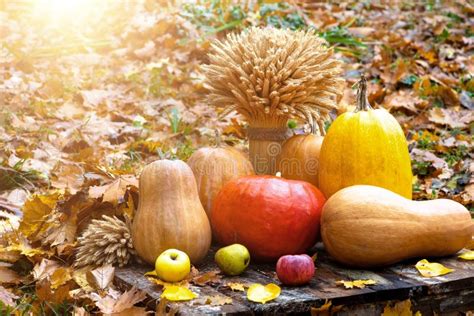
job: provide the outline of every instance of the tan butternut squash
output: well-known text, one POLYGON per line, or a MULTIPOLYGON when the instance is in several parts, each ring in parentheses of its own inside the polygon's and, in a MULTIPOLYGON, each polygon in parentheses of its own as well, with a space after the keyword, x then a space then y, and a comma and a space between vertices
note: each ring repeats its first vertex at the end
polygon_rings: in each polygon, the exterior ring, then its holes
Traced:
POLYGON ((432 257, 450 255, 459 251, 470 242, 474 226, 469 212, 462 204, 446 199, 441 199, 426 201, 412 201, 390 191, 379 187, 364 185, 356 185, 342 189, 329 198, 323 209, 321 223, 322 227, 321 232, 323 241, 326 249, 332 257, 344 264, 357 267, 374 267, 387 265, 406 259, 416 257, 432 257))
POLYGON ((139 256, 148 263, 153 264, 160 253, 170 248, 178 249, 185 252, 190 258, 191 262, 195 264, 202 260, 208 252, 211 241, 211 231, 209 221, 199 199, 196 182, 192 171, 187 164, 179 160, 159 160, 145 166, 141 174, 139 184, 139 206, 132 225, 132 237, 134 246, 139 256))

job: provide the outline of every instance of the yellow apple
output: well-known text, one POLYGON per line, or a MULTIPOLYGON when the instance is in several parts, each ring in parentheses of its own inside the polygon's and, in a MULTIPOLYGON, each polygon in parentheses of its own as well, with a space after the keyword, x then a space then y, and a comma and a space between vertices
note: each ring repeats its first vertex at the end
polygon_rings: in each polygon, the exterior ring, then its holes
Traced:
POLYGON ((162 280, 168 282, 178 282, 186 278, 186 276, 190 273, 191 265, 190 260, 188 256, 185 252, 175 249, 168 249, 160 254, 157 258, 155 262, 155 271, 158 277, 162 280))

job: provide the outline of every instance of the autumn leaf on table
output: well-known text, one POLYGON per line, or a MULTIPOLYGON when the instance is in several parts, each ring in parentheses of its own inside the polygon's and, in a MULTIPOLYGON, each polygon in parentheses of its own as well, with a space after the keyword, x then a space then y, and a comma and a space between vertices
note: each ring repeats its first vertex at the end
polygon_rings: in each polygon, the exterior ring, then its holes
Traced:
POLYGON ((355 287, 358 288, 362 289, 366 287, 368 285, 375 285, 377 282, 374 280, 369 279, 367 280, 361 280, 347 281, 341 280, 336 282, 336 284, 342 285, 347 289, 351 289, 355 287))
POLYGON ((232 298, 222 295, 213 295, 211 296, 205 296, 200 298, 193 301, 193 305, 204 305, 219 306, 232 304, 233 302, 232 298))
POLYGON ((431 262, 425 259, 418 261, 416 265, 415 266, 421 275, 425 277, 434 277, 444 275, 452 272, 455 270, 446 267, 439 263, 431 262))
POLYGON ((205 286, 206 284, 213 283, 218 283, 222 280, 222 275, 220 275, 220 271, 216 270, 212 270, 214 271, 210 271, 203 274, 199 274, 193 278, 191 280, 191 284, 192 283, 199 286, 205 286))
POLYGON ((272 283, 265 285, 255 283, 250 286, 247 291, 247 299, 253 302, 264 304, 270 301, 276 299, 280 295, 281 291, 280 287, 277 285, 272 283))
POLYGON ((165 286, 162 295, 161 293, 161 298, 164 298, 170 301, 188 301, 198 297, 198 294, 197 294, 193 292, 188 288, 184 286, 172 285, 167 285, 168 286, 165 286))
POLYGON ((474 260, 474 251, 472 250, 465 252, 459 255, 458 258, 465 260, 474 260))
POLYGON ((229 282, 225 284, 227 285, 225 286, 231 287, 229 288, 233 291, 240 291, 245 292, 245 287, 247 286, 241 283, 233 282, 229 282))

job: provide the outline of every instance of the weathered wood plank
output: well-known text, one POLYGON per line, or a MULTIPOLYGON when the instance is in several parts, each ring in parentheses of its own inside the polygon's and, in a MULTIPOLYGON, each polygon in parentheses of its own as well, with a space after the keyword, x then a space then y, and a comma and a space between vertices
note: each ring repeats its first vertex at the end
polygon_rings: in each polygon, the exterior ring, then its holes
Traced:
MULTIPOLYGON (((232 277, 225 277, 221 283, 202 287, 191 285, 191 289, 202 297, 218 295, 232 298, 233 304, 220 306, 198 305, 192 302, 172 303, 171 306, 176 307, 181 315, 212 314, 256 314, 293 313, 307 313, 314 307, 320 307, 329 299, 334 305, 343 305, 340 315, 361 315, 376 314, 383 310, 384 306, 390 301, 412 299, 413 310, 420 310, 425 316, 435 313, 447 313, 474 309, 474 266, 473 262, 459 261, 455 257, 432 259, 456 270, 452 273, 438 278, 422 278, 414 267, 416 260, 408 261, 388 268, 376 270, 360 270, 347 268, 336 263, 325 253, 319 247, 316 268, 316 275, 308 285, 303 287, 289 287, 281 285, 276 276, 274 264, 254 264, 240 276, 232 277), (248 285, 252 283, 275 283, 281 286, 283 292, 276 300, 263 304, 248 302, 245 292, 235 292, 225 285, 229 282, 236 282, 248 285), (345 289, 335 282, 339 280, 354 280, 356 279, 374 279, 378 284, 362 289, 345 289)), ((116 271, 116 283, 125 288, 135 286, 148 294, 150 307, 154 307, 159 300, 161 293, 160 287, 147 280, 143 274, 152 267, 131 266, 116 271)), ((214 251, 211 251, 202 264, 198 267, 201 273, 218 269, 213 259, 214 251)))

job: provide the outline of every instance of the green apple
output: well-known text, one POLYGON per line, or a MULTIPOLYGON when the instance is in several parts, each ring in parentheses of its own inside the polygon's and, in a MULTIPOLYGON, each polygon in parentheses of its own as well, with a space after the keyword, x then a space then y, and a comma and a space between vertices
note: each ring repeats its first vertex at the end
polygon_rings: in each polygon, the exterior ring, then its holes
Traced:
POLYGON ((186 278, 186 276, 190 273, 191 265, 190 260, 188 256, 185 252, 175 249, 168 249, 160 254, 157 258, 155 262, 155 271, 158 277, 162 280, 168 282, 178 282, 186 278))
POLYGON ((250 263, 250 255, 248 249, 244 246, 240 244, 233 244, 222 248, 217 251, 215 255, 215 260, 220 269, 226 274, 232 276, 238 275, 242 273, 250 263))

